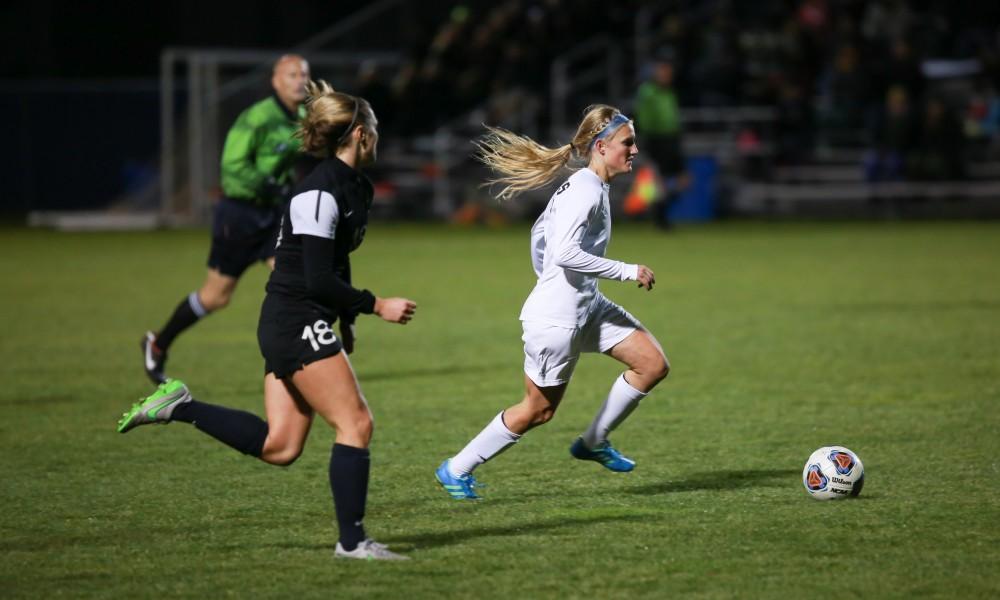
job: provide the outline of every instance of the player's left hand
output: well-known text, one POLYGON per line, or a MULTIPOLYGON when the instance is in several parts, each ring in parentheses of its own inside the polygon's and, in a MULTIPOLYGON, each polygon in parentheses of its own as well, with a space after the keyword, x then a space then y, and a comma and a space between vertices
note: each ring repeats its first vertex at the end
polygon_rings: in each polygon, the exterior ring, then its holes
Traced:
POLYGON ((655 283, 655 276, 652 270, 644 265, 638 265, 637 275, 638 287, 644 288, 648 291, 652 290, 655 283))
POLYGON ((341 339, 344 351, 348 354, 353 353, 355 340, 355 325, 346 323, 342 321, 339 324, 341 339))

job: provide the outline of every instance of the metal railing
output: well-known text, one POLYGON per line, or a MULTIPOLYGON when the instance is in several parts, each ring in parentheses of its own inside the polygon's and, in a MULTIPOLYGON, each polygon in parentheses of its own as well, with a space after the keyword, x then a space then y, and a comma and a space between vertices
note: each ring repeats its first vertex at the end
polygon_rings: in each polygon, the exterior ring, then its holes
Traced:
POLYGON ((553 61, 551 68, 550 136, 554 139, 565 134, 566 129, 573 127, 567 120, 568 106, 572 95, 584 89, 600 89, 599 95, 607 102, 616 102, 623 97, 625 76, 621 51, 609 36, 598 36, 576 46, 553 61))

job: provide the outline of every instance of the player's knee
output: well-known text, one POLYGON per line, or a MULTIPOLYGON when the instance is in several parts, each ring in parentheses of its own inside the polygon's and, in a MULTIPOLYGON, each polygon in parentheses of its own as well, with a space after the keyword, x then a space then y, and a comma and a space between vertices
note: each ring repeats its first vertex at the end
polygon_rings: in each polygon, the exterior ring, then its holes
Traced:
POLYGON ((261 458, 270 464, 277 466, 286 467, 292 465, 298 458, 301 454, 303 449, 301 445, 286 444, 282 446, 274 448, 265 448, 261 458))
POLYGON ((635 370, 653 385, 655 385, 667 377, 670 371, 670 364, 666 357, 662 354, 650 357, 637 366, 635 370))
POLYGON ((293 452, 290 451, 282 453, 275 457, 273 464, 277 466, 286 467, 291 466, 298 458, 301 454, 301 449, 293 452))
POLYGON ((369 414, 364 421, 360 425, 359 432, 366 445, 371 441, 373 435, 374 429, 374 422, 369 414))
POLYGON ((338 429, 342 432, 350 436, 350 438, 366 445, 370 442, 373 434, 374 424, 370 413, 364 412, 356 415, 347 420, 343 423, 339 424, 338 429))
POLYGON ((552 406, 546 406, 542 407, 539 407, 534 410, 532 416, 532 426, 542 425, 552 420, 556 411, 556 407, 552 406))
POLYGON ((205 309, 209 312, 213 312, 225 308, 230 302, 232 296, 232 292, 216 292, 203 295, 200 298, 205 309))
POLYGON ((652 374, 656 382, 658 383, 664 379, 669 375, 670 369, 669 361, 665 356, 661 355, 654 363, 652 370, 652 374))

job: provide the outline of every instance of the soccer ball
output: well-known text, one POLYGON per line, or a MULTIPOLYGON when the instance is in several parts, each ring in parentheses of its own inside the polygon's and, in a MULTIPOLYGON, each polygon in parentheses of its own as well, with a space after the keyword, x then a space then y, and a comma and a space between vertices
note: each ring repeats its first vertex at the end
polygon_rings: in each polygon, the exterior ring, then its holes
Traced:
POLYGON ((826 446, 818 449, 809 456, 803 471, 803 483, 806 490, 814 499, 825 500, 858 496, 864 484, 864 468, 861 460, 853 451, 841 446, 826 446))

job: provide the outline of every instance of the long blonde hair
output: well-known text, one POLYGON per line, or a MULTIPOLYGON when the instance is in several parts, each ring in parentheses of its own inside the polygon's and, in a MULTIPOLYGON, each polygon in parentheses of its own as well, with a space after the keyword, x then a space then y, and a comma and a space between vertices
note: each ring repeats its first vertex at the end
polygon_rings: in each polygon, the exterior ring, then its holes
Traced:
POLYGON ((496 196, 499 200, 507 200, 523 192, 544 187, 553 182, 574 156, 584 160, 589 159, 594 139, 622 112, 613 106, 599 104, 588 107, 571 143, 553 149, 542 145, 529 138, 501 128, 486 126, 487 133, 474 142, 477 147, 476 158, 499 175, 487 181, 484 185, 500 184, 505 185, 496 196))
POLYGON ((373 132, 377 129, 377 120, 369 103, 363 98, 336 91, 324 80, 314 81, 310 80, 306 85, 306 113, 295 135, 302 139, 302 151, 321 157, 331 156, 342 146, 348 143, 351 132, 358 124, 373 132))

